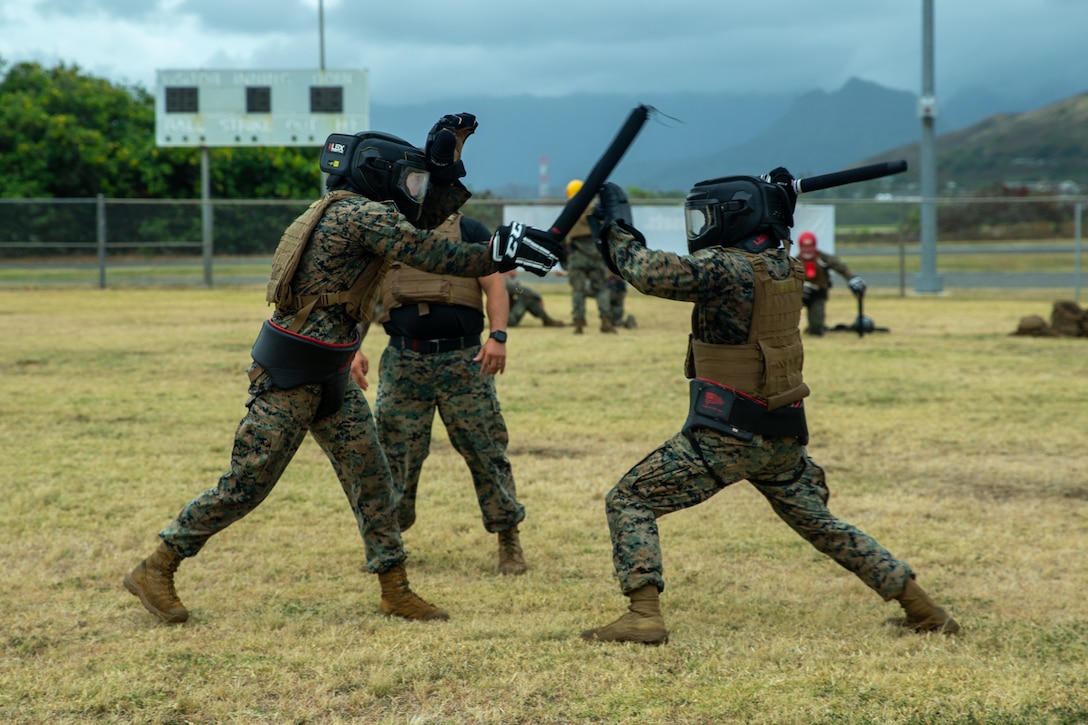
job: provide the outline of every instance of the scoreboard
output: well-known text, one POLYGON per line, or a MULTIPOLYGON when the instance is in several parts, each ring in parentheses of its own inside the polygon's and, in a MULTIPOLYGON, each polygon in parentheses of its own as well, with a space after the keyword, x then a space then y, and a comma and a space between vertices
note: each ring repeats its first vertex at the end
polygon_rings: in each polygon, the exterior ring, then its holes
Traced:
POLYGON ((155 98, 155 133, 157 147, 320 146, 331 133, 352 134, 370 129, 368 74, 365 70, 158 70, 155 98))

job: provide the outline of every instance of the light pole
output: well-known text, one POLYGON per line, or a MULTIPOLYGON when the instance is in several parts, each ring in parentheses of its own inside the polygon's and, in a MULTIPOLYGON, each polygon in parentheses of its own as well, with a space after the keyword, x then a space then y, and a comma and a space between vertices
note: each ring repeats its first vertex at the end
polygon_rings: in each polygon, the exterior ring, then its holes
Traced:
POLYGON ((323 0, 319 0, 318 4, 319 26, 319 41, 320 63, 319 67, 321 71, 325 71, 325 54, 324 31, 324 13, 323 0))
POLYGON ((919 293, 940 293, 943 287, 942 278, 936 273, 937 257, 937 178, 935 136, 935 124, 937 116, 937 102, 934 85, 934 37, 933 0, 923 0, 922 94, 919 99, 918 114, 921 120, 920 161, 921 202, 920 215, 921 256, 919 273, 915 278, 915 291, 919 293))

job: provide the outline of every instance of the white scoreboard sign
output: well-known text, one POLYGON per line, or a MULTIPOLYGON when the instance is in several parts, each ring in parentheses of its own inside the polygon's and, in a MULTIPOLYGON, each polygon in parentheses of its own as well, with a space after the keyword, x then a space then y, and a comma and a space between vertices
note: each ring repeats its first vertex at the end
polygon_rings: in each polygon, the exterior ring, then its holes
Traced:
POLYGON ((158 70, 155 96, 156 144, 162 147, 285 146, 320 146, 331 133, 351 134, 370 129, 368 74, 367 70, 158 70))

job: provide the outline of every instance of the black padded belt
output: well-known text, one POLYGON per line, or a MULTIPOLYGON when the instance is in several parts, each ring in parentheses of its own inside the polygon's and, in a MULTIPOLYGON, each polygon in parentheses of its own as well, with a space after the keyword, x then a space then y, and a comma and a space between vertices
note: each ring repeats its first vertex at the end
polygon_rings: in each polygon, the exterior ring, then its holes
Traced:
POLYGON ((808 435, 804 409, 801 401, 769 412, 766 404, 707 379, 696 378, 689 382, 689 413, 682 429, 685 433, 693 428, 708 428, 742 440, 750 440, 755 434, 778 437, 798 437, 802 446, 808 443, 808 435))
POLYGON ((390 337, 388 345, 396 349, 409 350, 425 354, 441 353, 459 350, 481 345, 479 336, 472 337, 466 337, 435 339, 428 340, 403 337, 390 337))

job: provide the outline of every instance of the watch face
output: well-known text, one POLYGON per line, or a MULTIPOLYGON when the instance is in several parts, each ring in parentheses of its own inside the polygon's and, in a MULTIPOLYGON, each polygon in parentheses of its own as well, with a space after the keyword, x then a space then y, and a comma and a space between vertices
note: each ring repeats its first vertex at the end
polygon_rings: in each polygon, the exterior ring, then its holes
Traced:
POLYGON ((489 337, 501 343, 505 343, 507 340, 507 333, 504 331, 495 331, 490 333, 489 337))

